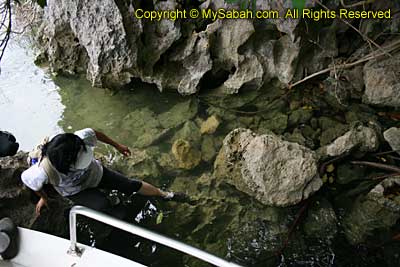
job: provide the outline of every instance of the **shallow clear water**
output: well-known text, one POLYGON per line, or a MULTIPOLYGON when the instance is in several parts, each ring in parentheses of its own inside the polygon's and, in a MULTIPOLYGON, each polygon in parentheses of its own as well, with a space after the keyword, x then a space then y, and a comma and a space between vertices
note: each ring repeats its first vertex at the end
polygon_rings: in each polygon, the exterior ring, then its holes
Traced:
MULTIPOLYGON (((149 177, 150 181, 158 186, 171 185, 190 193, 198 201, 193 205, 174 203, 146 202, 147 209, 142 214, 142 223, 149 228, 224 257, 228 255, 234 260, 249 266, 369 266, 384 263, 383 250, 371 250, 350 246, 341 235, 335 241, 322 236, 315 240, 302 235, 301 226, 297 227, 283 256, 279 257, 269 252, 281 249, 287 238, 287 232, 300 208, 299 206, 285 209, 266 207, 244 194, 228 186, 216 188, 214 182, 198 179, 204 171, 211 170, 211 166, 201 166, 193 171, 183 173, 183 177, 173 178, 163 174, 155 178, 149 177), (156 223, 160 211, 164 214, 162 223, 156 223)), ((17 137, 22 150, 29 150, 47 135, 62 131, 72 131, 87 127, 99 129, 120 142, 132 146, 136 140, 132 140, 129 129, 122 126, 127 115, 139 109, 147 108, 158 114, 167 111, 177 104, 188 99, 169 92, 160 93, 152 86, 139 84, 117 91, 91 87, 90 83, 82 77, 72 76, 51 77, 42 70, 33 64, 34 58, 30 48, 12 43, 9 47, 1 64, 2 72, 0 76, 0 129, 12 132, 17 137)), ((96 242, 96 246, 108 249, 123 256, 140 261, 152 266, 183 266, 183 261, 189 266, 206 266, 192 261, 182 260, 181 254, 129 236, 125 233, 117 232, 100 242, 90 229, 84 224, 88 242, 96 242)), ((157 145, 157 153, 169 151, 172 143, 162 143, 157 145)), ((105 154, 115 154, 115 150, 102 145, 99 150, 105 154)), ((320 190, 319 197, 328 198, 332 192, 320 190)), ((132 212, 129 220, 134 221, 136 213, 132 212)), ((226 134, 221 131, 218 141, 226 134)), ((135 128, 135 123, 130 124, 135 128)), ((393 259, 391 255, 387 258, 393 259)))

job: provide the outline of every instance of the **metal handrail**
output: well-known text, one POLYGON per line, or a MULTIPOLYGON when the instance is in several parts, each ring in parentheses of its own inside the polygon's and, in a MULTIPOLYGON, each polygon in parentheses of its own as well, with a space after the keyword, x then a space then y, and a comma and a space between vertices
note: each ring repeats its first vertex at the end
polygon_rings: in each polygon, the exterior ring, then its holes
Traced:
POLYGON ((226 267, 241 267, 241 266, 227 261, 211 254, 191 246, 143 228, 120 220, 113 217, 86 207, 80 206, 75 206, 70 210, 69 217, 70 239, 71 243, 68 252, 70 255, 81 256, 82 250, 77 246, 76 223, 76 215, 79 214, 85 216, 128 232, 148 239, 180 251, 217 266, 226 267))

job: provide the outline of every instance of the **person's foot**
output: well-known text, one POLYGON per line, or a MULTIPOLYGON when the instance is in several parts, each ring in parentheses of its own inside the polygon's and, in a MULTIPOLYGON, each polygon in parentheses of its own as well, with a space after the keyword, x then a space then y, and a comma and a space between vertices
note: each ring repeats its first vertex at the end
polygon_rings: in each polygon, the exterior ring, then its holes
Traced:
POLYGON ((190 202, 190 197, 186 194, 182 192, 167 192, 167 194, 162 198, 167 201, 185 202, 190 202))

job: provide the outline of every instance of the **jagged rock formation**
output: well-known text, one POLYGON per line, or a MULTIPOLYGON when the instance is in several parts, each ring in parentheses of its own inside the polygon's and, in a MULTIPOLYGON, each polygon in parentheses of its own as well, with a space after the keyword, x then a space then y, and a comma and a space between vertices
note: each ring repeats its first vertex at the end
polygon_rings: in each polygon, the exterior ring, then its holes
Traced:
POLYGON ((395 127, 392 127, 384 132, 383 134, 384 138, 389 144, 392 149, 397 151, 397 153, 400 153, 400 129, 395 127))
MULTIPOLYGON (((145 82, 155 84, 159 90, 173 89, 184 95, 193 94, 199 91, 201 87, 215 87, 227 94, 237 93, 241 88, 257 89, 275 77, 286 85, 292 80, 295 74, 300 48, 300 38, 296 38, 295 30, 300 20, 270 19, 257 23, 252 20, 234 20, 230 19, 211 21, 205 19, 197 21, 169 20, 165 19, 158 21, 139 20, 133 17, 133 12, 139 8, 161 11, 182 8, 180 1, 175 0, 146 2, 136 1, 119 1, 107 0, 107 2, 97 0, 69 2, 49 0, 43 14, 43 22, 37 35, 42 50, 46 56, 53 71, 70 72, 86 71, 87 79, 97 86, 120 86, 128 83, 134 78, 138 78, 145 82), (279 38, 279 32, 287 34, 279 38)), ((290 8, 292 4, 286 1, 276 1, 268 0, 256 4, 259 9, 275 9, 290 8)), ((210 8, 217 9, 222 7, 227 9, 238 8, 235 4, 228 4, 221 0, 203 2, 198 8, 203 9, 210 8)), ((307 1, 310 6, 312 1, 307 1)))
POLYGON ((10 217, 16 225, 36 230, 58 235, 62 235, 66 233, 67 229, 67 218, 65 215, 65 210, 69 207, 69 203, 57 195, 51 196, 49 200, 49 204, 50 210, 44 208, 40 216, 35 215, 35 207, 36 203, 32 200, 31 192, 23 186, 20 176, 23 171, 28 168, 27 159, 28 153, 22 152, 18 152, 15 156, 2 158, 0 160, 0 218, 6 217, 10 217))
POLYGON ((348 152, 354 148, 357 148, 358 151, 364 152, 368 152, 375 151, 379 146, 379 138, 377 132, 373 129, 363 126, 358 126, 338 138, 330 144, 319 149, 321 157, 329 156, 333 157, 342 155, 347 152, 348 152))
POLYGON ((363 101, 369 104, 379 105, 383 106, 398 107, 400 104, 400 83, 398 79, 400 72, 400 53, 392 57, 381 60, 372 61, 368 63, 364 66, 364 70, 365 92, 363 97, 363 101))
POLYGON ((314 152, 296 143, 287 142, 272 134, 258 136, 249 130, 241 129, 236 129, 229 134, 225 139, 222 147, 215 163, 215 176, 221 179, 225 179, 227 183, 234 185, 237 189, 246 193, 267 205, 286 206, 295 204, 308 197, 322 186, 322 182, 317 171, 317 159, 314 152))

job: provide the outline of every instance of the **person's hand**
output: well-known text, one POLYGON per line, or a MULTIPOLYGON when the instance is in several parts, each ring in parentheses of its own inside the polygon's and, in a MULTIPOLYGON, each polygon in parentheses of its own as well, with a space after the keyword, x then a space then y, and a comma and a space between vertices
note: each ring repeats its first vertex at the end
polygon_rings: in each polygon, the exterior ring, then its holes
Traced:
POLYGON ((47 199, 41 197, 37 204, 36 205, 36 214, 39 215, 40 215, 41 209, 44 207, 42 206, 47 206, 45 207, 49 208, 48 204, 47 199))
POLYGON ((131 154, 131 152, 127 146, 120 144, 119 143, 116 147, 116 148, 119 152, 125 156, 130 156, 131 154))

